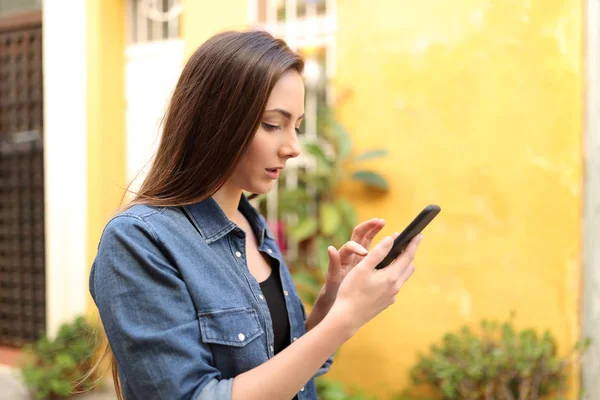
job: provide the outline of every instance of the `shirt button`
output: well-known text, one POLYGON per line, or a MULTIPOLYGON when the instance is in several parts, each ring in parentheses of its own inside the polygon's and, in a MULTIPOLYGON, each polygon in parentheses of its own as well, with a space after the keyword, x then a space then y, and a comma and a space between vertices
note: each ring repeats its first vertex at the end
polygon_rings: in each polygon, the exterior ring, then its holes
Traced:
POLYGON ((270 348, 271 352, 274 352, 274 348, 271 344, 270 348))
POLYGON ((305 389, 303 386, 300 390, 300 391, 304 391, 305 389))
POLYGON ((283 291, 285 296, 289 296, 287 295, 289 294, 287 290, 285 290, 283 291))
POLYGON ((267 250, 267 253, 272 254, 272 251, 269 247, 267 250))
POLYGON ((245 335, 243 333, 239 333, 238 335, 238 339, 241 341, 244 341, 245 339, 245 335))
POLYGON ((295 341, 299 338, 295 337, 294 336, 293 341, 295 341))
POLYGON ((238 251, 236 251, 235 254, 236 257, 240 258, 241 257, 241 253, 238 251))
POLYGON ((264 300, 264 296, 262 295, 263 294, 259 295, 259 298, 262 300, 264 300))

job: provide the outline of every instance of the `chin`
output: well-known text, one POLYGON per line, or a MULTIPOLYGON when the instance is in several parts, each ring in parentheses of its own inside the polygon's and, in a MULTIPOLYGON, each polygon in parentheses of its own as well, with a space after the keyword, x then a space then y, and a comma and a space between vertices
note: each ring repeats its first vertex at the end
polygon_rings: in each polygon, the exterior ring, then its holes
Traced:
POLYGON ((248 192, 253 193, 259 195, 265 194, 271 191, 274 187, 274 180, 273 182, 261 184, 253 185, 245 190, 248 192))

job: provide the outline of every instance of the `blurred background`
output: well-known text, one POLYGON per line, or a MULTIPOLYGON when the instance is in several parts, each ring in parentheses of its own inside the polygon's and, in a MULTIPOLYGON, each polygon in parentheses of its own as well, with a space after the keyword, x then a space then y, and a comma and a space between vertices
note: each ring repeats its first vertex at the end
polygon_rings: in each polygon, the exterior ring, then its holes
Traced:
POLYGON ((30 392, 68 393, 64 383, 79 361, 69 344, 47 350, 55 338, 82 324, 99 325, 97 312, 88 292, 88 274, 104 224, 121 203, 128 182, 135 191, 159 140, 162 113, 187 57, 206 39, 221 30, 251 27, 272 31, 305 57, 306 119, 301 131, 305 149, 269 195, 258 198, 256 204, 270 220, 308 308, 323 277, 324 247, 348 240, 353 224, 376 216, 387 221, 381 237, 403 229, 427 204, 439 204, 443 210, 427 229, 417 258, 417 271, 392 306, 341 347, 330 373, 318 382, 322 399, 454 399, 535 399, 539 397, 600 400, 600 0, 487 0, 424 1, 372 0, 0 0, 0 375, 20 371, 23 354, 46 359, 23 373, 30 392), (39 356, 43 347, 33 345, 46 339, 46 358, 39 356), (59 351, 64 357, 49 362, 59 351))

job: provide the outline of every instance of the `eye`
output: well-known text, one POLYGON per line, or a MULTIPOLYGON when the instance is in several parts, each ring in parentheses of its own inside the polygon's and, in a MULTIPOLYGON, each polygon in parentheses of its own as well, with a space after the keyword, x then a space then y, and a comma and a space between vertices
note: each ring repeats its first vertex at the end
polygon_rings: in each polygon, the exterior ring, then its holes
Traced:
POLYGON ((262 124, 263 128, 267 130, 268 131, 272 131, 279 130, 280 128, 280 126, 273 125, 263 122, 262 124))

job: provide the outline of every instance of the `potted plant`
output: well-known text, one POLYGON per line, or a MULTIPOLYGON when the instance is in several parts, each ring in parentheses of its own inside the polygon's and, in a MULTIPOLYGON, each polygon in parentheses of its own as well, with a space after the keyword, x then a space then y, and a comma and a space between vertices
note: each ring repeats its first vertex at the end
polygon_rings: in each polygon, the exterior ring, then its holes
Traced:
POLYGON ((428 355, 420 354, 416 365, 412 368, 410 373, 414 383, 427 385, 435 389, 443 399, 487 400, 535 400, 551 394, 555 400, 566 393, 569 364, 575 362, 590 345, 589 339, 578 342, 574 345, 571 354, 560 357, 557 353, 557 344, 552 334, 548 331, 541 334, 532 329, 515 330, 510 320, 501 324, 484 320, 479 334, 464 326, 459 332, 447 333, 439 344, 432 345, 428 355))
POLYGON ((62 325, 54 339, 43 336, 34 343, 24 347, 24 356, 21 362, 21 370, 23 381, 30 392, 35 399, 56 399, 70 397, 74 394, 90 390, 97 382, 99 378, 96 374, 81 382, 81 378, 92 368, 94 359, 93 355, 101 333, 89 324, 83 317, 77 317, 73 322, 62 325))

